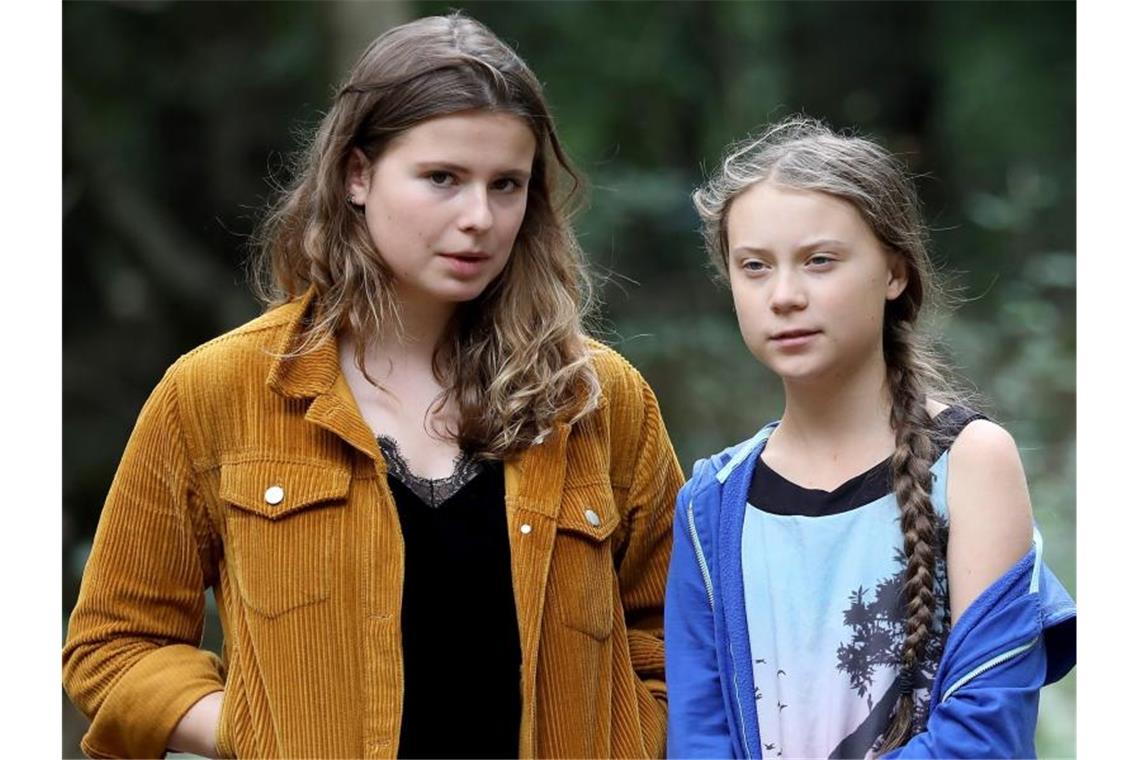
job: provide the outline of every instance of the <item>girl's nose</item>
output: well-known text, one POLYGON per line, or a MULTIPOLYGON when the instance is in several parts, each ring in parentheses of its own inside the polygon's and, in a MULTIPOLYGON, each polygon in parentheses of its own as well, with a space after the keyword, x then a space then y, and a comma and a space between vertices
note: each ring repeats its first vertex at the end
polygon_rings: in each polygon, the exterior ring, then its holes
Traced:
POLYGON ((770 302, 771 309, 777 313, 784 313, 804 308, 807 302, 806 293, 800 280, 794 272, 776 273, 775 280, 770 302))

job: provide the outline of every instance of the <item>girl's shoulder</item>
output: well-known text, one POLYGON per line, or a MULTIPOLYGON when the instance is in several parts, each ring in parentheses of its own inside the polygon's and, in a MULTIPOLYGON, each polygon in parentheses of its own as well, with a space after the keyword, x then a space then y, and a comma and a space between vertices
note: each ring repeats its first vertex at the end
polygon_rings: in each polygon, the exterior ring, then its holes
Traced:
POLYGON ((973 478, 986 475, 1019 473, 1024 477, 1017 445, 1012 435, 1004 428, 981 413, 964 406, 944 406, 934 418, 935 430, 945 442, 945 447, 949 453, 951 468, 958 475, 973 478))
POLYGON ((960 435, 967 429, 989 421, 985 414, 970 407, 960 404, 946 404, 931 400, 927 404, 927 410, 931 420, 930 428, 932 432, 937 456, 944 454, 956 444, 960 435))
MULTIPOLYGON (((939 404, 937 412, 933 414, 932 425, 937 453, 947 457, 948 486, 960 496, 968 491, 973 498, 967 499, 971 504, 1013 494, 1025 488, 1025 477, 1017 445, 1012 435, 999 424, 989 419, 985 414, 965 406, 939 404)), ((958 513, 971 508, 963 507, 958 513)))
POLYGON ((987 419, 978 419, 966 424, 950 446, 947 467, 947 505, 950 516, 950 545, 948 555, 953 620, 957 618, 979 594, 1027 552, 1032 542, 1033 520, 1028 486, 1016 442, 1003 427, 987 419))
POLYGON ((1009 519, 1028 524, 1029 510, 1028 486, 1018 447, 1012 435, 1001 426, 987 419, 980 418, 967 423, 956 436, 949 448, 948 465, 948 500, 956 521, 969 520, 989 521, 1009 519))

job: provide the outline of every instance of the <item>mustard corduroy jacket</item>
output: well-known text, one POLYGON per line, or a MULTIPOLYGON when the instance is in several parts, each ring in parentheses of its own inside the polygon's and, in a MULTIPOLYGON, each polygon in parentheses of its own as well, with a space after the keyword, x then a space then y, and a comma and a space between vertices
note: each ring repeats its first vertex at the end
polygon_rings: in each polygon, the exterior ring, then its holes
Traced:
MULTIPOLYGON (((286 358, 310 301, 308 297, 278 308, 182 357, 168 370, 140 413, 104 506, 63 652, 63 678, 68 695, 92 722, 81 746, 92 757, 154 757, 163 755, 169 735, 189 707, 207 693, 225 689, 217 746, 223 757, 394 757, 398 748, 403 687, 400 615, 404 550, 397 513, 387 484, 385 461, 340 372, 334 341, 309 354, 286 358), (226 643, 222 659, 200 648, 206 588, 213 586, 226 643)), ((663 756, 666 722, 662 621, 673 502, 683 479, 652 392, 641 376, 614 351, 594 344, 604 398, 598 410, 571 427, 561 423, 543 442, 504 464, 511 567, 522 650, 520 752, 523 757, 663 756)), ((439 730, 448 731, 447 711, 464 707, 441 692, 439 730)), ((479 621, 455 620, 456 654, 478 657, 462 648, 463 628, 479 621)), ((478 683, 463 691, 478 700, 478 683)))

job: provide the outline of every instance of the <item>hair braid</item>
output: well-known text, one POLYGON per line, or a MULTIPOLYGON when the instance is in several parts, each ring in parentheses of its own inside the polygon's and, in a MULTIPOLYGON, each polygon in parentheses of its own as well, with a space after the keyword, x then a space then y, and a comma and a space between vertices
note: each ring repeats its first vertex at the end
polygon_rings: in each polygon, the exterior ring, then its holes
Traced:
POLYGON ((903 593, 906 612, 906 636, 902 646, 901 665, 902 686, 892 721, 885 734, 881 753, 906 743, 913 731, 914 705, 913 698, 914 678, 919 672, 933 627, 935 610, 934 581, 938 535, 931 497, 931 467, 935 448, 931 433, 922 375, 913 356, 909 323, 897 321, 889 324, 884 335, 889 380, 892 397, 891 422, 896 434, 896 448, 891 463, 894 490, 899 504, 907 565, 903 593))

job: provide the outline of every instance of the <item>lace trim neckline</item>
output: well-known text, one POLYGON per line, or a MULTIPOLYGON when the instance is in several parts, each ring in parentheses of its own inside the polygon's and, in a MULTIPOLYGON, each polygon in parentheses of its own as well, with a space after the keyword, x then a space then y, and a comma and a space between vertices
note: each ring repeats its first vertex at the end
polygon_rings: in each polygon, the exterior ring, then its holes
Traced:
POLYGON ((412 472, 400 451, 398 442, 389 436, 379 435, 376 440, 388 464, 388 473, 410 490, 427 506, 437 508, 461 490, 485 469, 485 463, 477 459, 469 453, 461 450, 454 460, 453 474, 444 478, 433 479, 419 476, 412 472))

